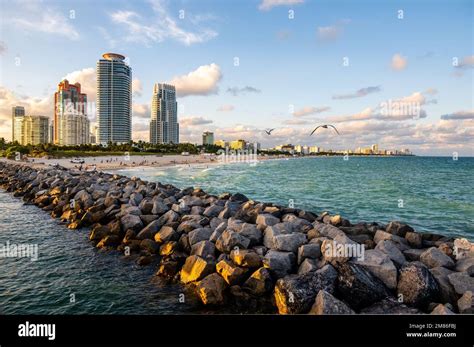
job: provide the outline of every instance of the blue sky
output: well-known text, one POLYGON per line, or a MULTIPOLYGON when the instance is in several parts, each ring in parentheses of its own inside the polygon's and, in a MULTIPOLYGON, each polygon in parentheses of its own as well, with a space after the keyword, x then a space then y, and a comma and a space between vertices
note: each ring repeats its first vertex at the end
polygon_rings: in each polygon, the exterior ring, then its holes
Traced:
POLYGON ((176 83, 179 95, 182 141, 199 142, 202 131, 213 130, 218 138, 229 140, 240 138, 261 142, 264 147, 288 142, 342 149, 379 143, 384 148, 410 147, 417 154, 446 154, 474 155, 473 74, 473 4, 470 0, 400 1, 233 0, 131 1, 1 1, 0 57, 1 61, 0 135, 9 138, 10 110, 14 103, 25 105, 28 112, 52 115, 52 94, 62 77, 81 82, 91 101, 95 100, 95 63, 105 51, 119 52, 129 57, 134 79, 134 138, 147 139, 150 101, 153 83, 166 81, 176 83), (380 115, 380 103, 396 99, 405 105, 421 107, 421 118, 394 111, 380 115), (329 132, 322 132, 311 138, 307 136, 314 126, 329 122, 335 124, 341 132, 340 138, 329 132), (264 134, 262 129, 276 128, 271 138, 264 134), (233 65, 236 57, 240 65, 233 65))

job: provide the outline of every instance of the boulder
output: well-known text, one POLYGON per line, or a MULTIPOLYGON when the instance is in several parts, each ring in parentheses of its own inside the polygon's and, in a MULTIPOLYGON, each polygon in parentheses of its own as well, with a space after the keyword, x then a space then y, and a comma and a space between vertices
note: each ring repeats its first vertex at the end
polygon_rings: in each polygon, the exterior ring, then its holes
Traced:
POLYGON ((251 293, 258 296, 270 292, 273 288, 273 282, 269 270, 263 267, 261 267, 252 274, 245 282, 242 287, 247 290, 251 293))
POLYGON ((385 231, 391 234, 396 235, 401 237, 405 237, 406 233, 409 232, 414 232, 414 229, 406 224, 402 223, 398 221, 392 221, 386 226, 385 231))
POLYGON ((345 233, 341 230, 333 225, 316 222, 313 223, 314 229, 315 231, 319 233, 319 235, 333 239, 338 235, 344 235, 345 237, 345 233))
POLYGON ((238 232, 241 235, 249 239, 250 241, 249 247, 250 246, 252 246, 260 244, 262 240, 263 236, 262 232, 256 226, 256 225, 248 223, 244 223, 238 232))
POLYGON ((473 314, 474 312, 474 296, 472 291, 466 291, 462 296, 457 302, 457 306, 460 314, 473 314))
POLYGON ((289 232, 286 228, 284 223, 279 223, 272 226, 269 226, 265 228, 264 233, 263 243, 267 248, 274 249, 275 246, 274 241, 276 236, 283 234, 288 234, 289 232))
POLYGON ((431 247, 420 255, 420 261, 426 265, 430 268, 434 268, 440 266, 452 269, 455 265, 454 261, 451 258, 435 247, 431 247))
POLYGON ((377 230, 374 236, 374 241, 377 245, 380 241, 385 240, 391 240, 396 246, 398 248, 402 251, 406 250, 410 248, 408 245, 407 241, 403 238, 399 236, 392 234, 389 233, 382 230, 377 230))
POLYGON ((429 270, 437 282, 440 290, 440 296, 441 302, 446 303, 456 304, 458 297, 454 288, 449 281, 448 276, 453 273, 453 271, 443 267, 437 267, 429 270))
POLYGON ((159 243, 162 243, 170 241, 177 241, 179 240, 180 234, 171 227, 169 226, 165 226, 161 227, 160 231, 155 234, 154 236, 154 240, 159 243))
POLYGON ((192 245, 191 250, 191 255, 196 255, 202 257, 200 258, 208 259, 206 258, 214 259, 215 257, 215 247, 214 243, 211 242, 206 240, 203 240, 192 245))
POLYGON ((434 277, 425 265, 420 262, 410 262, 412 263, 407 263, 401 268, 397 288, 398 295, 402 295, 403 302, 410 305, 421 308, 427 307, 430 302, 437 302, 440 292, 439 287, 434 277))
POLYGON ((424 249, 407 249, 402 252, 405 257, 408 261, 419 261, 422 253, 426 250, 424 249))
POLYGON ((211 260, 207 260, 200 257, 196 255, 192 255, 187 257, 185 262, 181 270, 180 278, 182 283, 186 284, 191 282, 198 281, 202 279, 211 273, 215 271, 215 263, 211 260))
POLYGON ((434 315, 454 315, 455 313, 449 308, 450 304, 442 305, 444 304, 439 304, 432 310, 431 314, 434 315))
POLYGON ((423 244, 422 235, 418 233, 414 232, 407 232, 405 236, 405 238, 410 246, 414 247, 415 248, 422 248, 423 244))
POLYGON ((225 230, 219 237, 216 242, 216 248, 220 251, 224 253, 230 253, 230 251, 237 248, 241 249, 247 249, 250 243, 250 240, 236 232, 228 230, 225 230))
POLYGON ((293 272, 296 264, 296 256, 291 252, 284 252, 272 250, 269 250, 266 254, 263 260, 264 267, 268 268, 271 274, 276 278, 280 278, 285 276, 293 272))
POLYGON ((147 251, 152 254, 158 253, 159 247, 159 245, 154 241, 150 239, 143 239, 140 243, 140 248, 147 251))
POLYGON ((209 228, 197 228, 199 229, 195 229, 188 233, 189 242, 191 246, 201 241, 208 241, 210 237, 212 234, 212 230, 209 228))
POLYGON ((315 271, 319 269, 323 266, 324 262, 317 259, 306 258, 300 265, 297 272, 299 274, 303 274, 308 272, 315 271))
POLYGON ((448 279, 454 288, 457 294, 462 295, 466 292, 469 291, 474 292, 474 277, 470 277, 468 273, 466 272, 455 272, 453 273, 448 275, 448 279))
POLYGON ((409 307, 396 299, 392 297, 388 297, 377 302, 370 306, 365 308, 360 311, 361 314, 381 314, 385 315, 390 314, 392 315, 397 314, 402 315, 415 314, 419 314, 424 313, 417 309, 418 308, 409 307))
POLYGON ((375 250, 376 250, 380 251, 388 256, 394 263, 397 267, 401 267, 406 261, 406 259, 404 255, 400 250, 395 244, 393 241, 389 240, 382 240, 376 245, 375 250))
POLYGON ((123 230, 127 230, 130 229, 135 231, 139 231, 143 228, 143 224, 139 216, 131 214, 128 214, 121 217, 120 221, 122 225, 123 230))
POLYGON ((260 214, 257 216, 256 223, 259 227, 263 227, 265 228, 268 226, 272 226, 276 224, 280 223, 280 219, 268 213, 263 213, 265 214, 260 214))
POLYGON ((375 276, 381 280, 389 289, 395 289, 397 285, 397 269, 393 263, 388 256, 388 255, 378 250, 367 250, 363 259, 353 261, 357 264, 362 266, 371 272, 375 276))
POLYGON ((117 235, 108 235, 103 238, 100 241, 96 246, 97 248, 114 247, 120 244, 120 237, 117 235))
POLYGON ((304 260, 308 258, 312 259, 316 259, 321 257, 321 245, 319 244, 307 244, 300 246, 298 249, 298 255, 297 260, 298 258, 298 264, 301 264, 304 260))
POLYGON ((332 294, 324 290, 320 290, 316 297, 316 299, 312 307, 309 312, 309 314, 317 315, 338 314, 356 314, 348 305, 334 297, 332 294))
POLYGON ((306 234, 296 232, 289 234, 283 234, 275 236, 273 241, 273 245, 274 245, 273 249, 280 251, 287 251, 292 252, 296 254, 300 246, 307 242, 306 234))
POLYGON ((236 264, 243 267, 247 267, 252 268, 261 267, 262 265, 262 260, 261 258, 255 251, 251 250, 243 250, 237 249, 239 250, 232 250, 230 253, 230 259, 236 264))
POLYGON ((216 273, 212 273, 197 283, 196 287, 196 291, 202 302, 206 305, 220 305, 224 304, 225 299, 224 292, 227 286, 223 278, 216 273))
POLYGON ((161 227, 162 226, 159 220, 154 220, 140 231, 137 235, 137 239, 153 239, 155 235, 161 227))
POLYGON ((161 215, 169 211, 169 207, 162 201, 158 200, 156 200, 153 202, 153 206, 151 212, 154 215, 161 215))
POLYGON ((275 286, 274 295, 279 314, 290 314, 307 313, 311 308, 315 300, 316 295, 321 289, 331 293, 334 292, 334 288, 337 276, 336 272, 332 267, 332 271, 324 269, 300 275, 294 274, 278 279, 275 286))
POLYGON ((236 265, 230 261, 226 260, 222 260, 216 264, 216 270, 230 286, 240 284, 246 280, 249 274, 249 270, 245 268, 240 267, 236 265))
POLYGON ((343 300, 349 304, 351 308, 359 310, 381 300, 389 295, 389 293, 383 282, 373 275, 362 266, 351 262, 337 263, 338 279, 337 290, 341 295, 343 300))
POLYGON ((458 272, 467 272, 470 276, 474 276, 474 258, 472 257, 468 257, 460 259, 456 262, 455 270, 458 272))
MULTIPOLYGON (((168 241, 159 246, 159 254, 164 257, 166 256, 170 256, 172 254, 176 251, 178 247, 178 243, 175 241, 168 241)), ((145 241, 144 239, 142 242, 145 241)), ((150 241, 152 240, 147 240, 150 241)))
POLYGON ((97 225, 92 229, 91 233, 90 231, 89 239, 90 241, 94 241, 97 242, 104 238, 106 236, 110 234, 110 230, 107 226, 97 225))
POLYGON ((224 210, 224 206, 216 205, 211 205, 204 210, 203 215, 204 215, 211 218, 216 217, 224 210))

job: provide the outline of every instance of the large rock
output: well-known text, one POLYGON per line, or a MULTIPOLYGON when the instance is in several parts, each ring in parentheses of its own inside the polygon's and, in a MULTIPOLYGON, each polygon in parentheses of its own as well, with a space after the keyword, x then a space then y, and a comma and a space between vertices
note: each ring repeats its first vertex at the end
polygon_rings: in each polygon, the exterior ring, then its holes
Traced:
POLYGON ((216 241, 216 248, 220 251, 224 253, 230 253, 234 249, 245 249, 249 247, 250 241, 249 239, 243 236, 236 232, 228 230, 225 230, 216 241))
POLYGON ((230 257, 232 261, 236 264, 240 266, 252 268, 260 267, 262 264, 262 260, 261 258, 255 251, 251 250, 242 250, 238 249, 240 250, 232 250, 230 254, 230 257))
POLYGON ((264 233, 263 244, 268 248, 272 249, 275 247, 274 242, 275 237, 282 234, 288 234, 289 232, 286 228, 284 223, 277 223, 277 224, 270 226, 266 227, 264 231, 264 233))
POLYGON ((325 265, 324 261, 323 261, 316 259, 306 258, 299 266, 297 273, 299 274, 303 274, 308 272, 315 271, 319 269, 324 265, 325 265))
POLYGON ((356 314, 348 305, 334 297, 332 294, 324 290, 320 290, 316 297, 315 303, 313 305, 309 313, 310 314, 318 315, 337 314, 356 314))
POLYGON ((457 294, 462 295, 466 292, 469 291, 474 292, 474 277, 470 277, 468 273, 466 272, 454 272, 456 273, 449 274, 448 277, 449 281, 453 286, 457 294))
POLYGON ((432 310, 431 314, 434 315, 454 315, 455 313, 449 308, 450 304, 442 305, 444 304, 439 304, 432 310))
POLYGON ((419 260, 430 268, 434 268, 440 266, 452 269, 455 265, 454 261, 451 258, 435 247, 431 247, 423 253, 422 253, 419 260))
POLYGON ((208 217, 216 217, 224 210, 224 206, 216 205, 211 205, 204 210, 203 215, 207 216, 208 217))
POLYGON ((364 258, 365 249, 364 245, 359 244, 348 237, 347 235, 336 235, 334 239, 326 239, 322 242, 321 247, 321 251, 323 258, 326 262, 336 263, 337 262, 344 262, 349 260, 353 258, 362 259, 364 258))
POLYGON ((472 291, 466 291, 462 296, 457 302, 457 306, 460 314, 473 314, 474 312, 474 296, 472 291))
POLYGON ((337 290, 342 295, 342 299, 350 305, 354 309, 358 310, 368 306, 388 296, 389 295, 388 291, 383 282, 373 275, 362 266, 351 262, 337 263, 338 279, 337 290))
POLYGON ((317 293, 322 290, 333 293, 337 276, 336 271, 329 264, 327 269, 322 269, 314 272, 310 272, 302 275, 289 275, 276 281, 274 296, 277 307, 280 314, 290 314, 307 313, 311 308, 315 300, 317 293))
POLYGON ((249 239, 251 241, 250 242, 249 246, 253 246, 255 245, 262 244, 261 243, 263 236, 262 232, 256 226, 256 225, 248 223, 244 223, 240 229, 239 234, 249 239))
POLYGON ((382 230, 377 230, 374 236, 374 241, 377 245, 380 241, 387 240, 391 240, 396 246, 398 248, 402 251, 406 250, 410 248, 408 245, 407 241, 403 238, 399 236, 392 234, 389 233, 382 230))
POLYGON ((227 286, 223 278, 216 273, 212 273, 197 283, 196 287, 196 291, 202 302, 206 305, 220 305, 224 304, 225 299, 224 295, 224 291, 227 286))
POLYGON ((161 227, 162 226, 159 220, 154 220, 144 228, 137 234, 137 239, 153 239, 155 235, 161 227))
POLYGON ((283 277, 289 274, 294 271, 296 263, 296 256, 291 252, 284 252, 272 250, 269 250, 266 254, 263 260, 264 266, 269 269, 271 274, 277 278, 283 277))
POLYGON ((191 250, 191 255, 197 255, 205 259, 214 259, 215 257, 215 247, 214 243, 211 242, 206 240, 203 240, 192 245, 191 250))
POLYGON ((209 228, 197 228, 199 229, 195 229, 188 233, 189 242, 191 246, 201 241, 205 241, 209 240, 209 239, 212 234, 212 230, 209 228))
POLYGON ((280 219, 268 213, 263 213, 265 214, 260 214, 257 216, 256 223, 259 227, 265 228, 268 226, 272 226, 276 224, 280 223, 280 219))
POLYGON ((274 245, 273 249, 280 251, 287 251, 295 253, 297 252, 299 247, 307 242, 306 234, 296 232, 289 234, 284 234, 278 235, 274 237, 273 245, 274 245))
POLYGON ((365 308, 360 311, 361 314, 381 314, 385 315, 390 314, 394 315, 396 314, 400 315, 415 314, 420 314, 424 312, 412 307, 409 307, 396 299, 392 297, 387 297, 378 302, 377 302, 370 306, 365 308))
POLYGON ((405 236, 405 238, 409 244, 411 246, 415 248, 421 248, 423 245, 422 235, 418 233, 414 232, 407 232, 405 236))
POLYGON ((422 253, 423 254, 425 250, 426 249, 408 249, 403 251, 403 254, 408 261, 419 261, 422 253))
POLYGON ((316 222, 313 222, 314 230, 315 230, 322 236, 324 236, 333 239, 337 236, 340 235, 344 235, 345 237, 345 233, 341 230, 333 225, 316 222))
POLYGON ((378 278, 390 289, 395 289, 397 285, 397 269, 393 263, 388 256, 388 255, 378 250, 367 250, 363 260, 356 260, 355 263, 362 266, 368 270, 374 275, 378 278))
POLYGON ((312 259, 316 259, 321 257, 321 245, 319 244, 314 243, 312 244, 307 244, 303 245, 298 248, 298 264, 301 264, 304 260, 308 258, 312 259))
POLYGON ((429 270, 434 277, 438 284, 440 291, 440 296, 441 302, 447 303, 448 302, 454 305, 456 304, 458 297, 454 288, 449 281, 448 276, 454 272, 444 267, 437 267, 429 270))
POLYGON ((375 249, 384 253, 392 260, 397 267, 401 267, 406 261, 406 259, 404 255, 400 250, 395 244, 393 241, 389 240, 382 240, 376 245, 375 249))
POLYGON ((408 232, 412 232, 415 230, 414 229, 406 224, 402 223, 398 221, 391 221, 386 227, 386 232, 402 237, 405 237, 406 233, 408 232))
POLYGON ((426 266, 419 262, 410 262, 412 263, 407 263, 401 268, 397 288, 398 295, 402 295, 402 299, 404 303, 422 308, 426 307, 431 302, 435 302, 438 300, 440 292, 439 287, 435 279, 426 266))
POLYGON ((255 295, 262 295, 269 292, 273 289, 273 282, 269 270, 263 267, 262 267, 257 270, 247 279, 243 285, 243 287, 251 293, 255 295))
POLYGON ((474 276, 474 257, 467 257, 469 258, 465 258, 459 259, 456 263, 455 271, 456 270, 458 272, 467 272, 470 276, 474 276))
POLYGON ((236 265, 230 261, 226 260, 221 260, 216 266, 216 270, 224 279, 229 285, 233 285, 240 284, 245 281, 248 276, 249 270, 245 268, 240 267, 236 265))
MULTIPOLYGON (((169 226, 163 226, 154 236, 155 241, 159 243, 162 243, 170 241, 178 241, 180 236, 180 234, 171 227, 169 226)), ((151 232, 150 235, 152 234, 151 232)))
POLYGON ((161 215, 169 211, 169 208, 166 204, 159 200, 155 200, 153 203, 153 207, 152 208, 151 213, 155 215, 161 215))
POLYGON ((124 231, 130 229, 135 231, 139 231, 143 228, 143 224, 139 216, 130 214, 129 214, 122 217, 121 217, 120 221, 122 225, 122 227, 124 231))
POLYGON ((211 260, 207 260, 195 255, 190 255, 186 260, 184 265, 181 270, 181 282, 185 284, 192 282, 201 280, 202 279, 209 274, 215 271, 215 263, 211 260))

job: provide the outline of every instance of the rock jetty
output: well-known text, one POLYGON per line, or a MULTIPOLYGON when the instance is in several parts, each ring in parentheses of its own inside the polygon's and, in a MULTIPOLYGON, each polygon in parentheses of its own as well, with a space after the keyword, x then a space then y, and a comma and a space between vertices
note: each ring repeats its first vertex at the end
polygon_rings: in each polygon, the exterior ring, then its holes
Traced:
POLYGON ((428 233, 419 233, 406 224, 396 221, 384 225, 379 223, 352 223, 338 215, 320 214, 250 200, 241 193, 213 195, 192 187, 181 189, 173 186, 102 172, 85 172, 57 167, 35 167, 19 163, 0 162, 0 187, 29 204, 33 204, 78 232, 88 232, 91 245, 98 248, 123 252, 125 256, 135 258, 139 265, 157 266, 156 275, 168 281, 181 283, 192 290, 204 305, 216 307, 216 312, 222 304, 242 313, 318 314, 445 314, 474 312, 474 246, 466 240, 428 233))

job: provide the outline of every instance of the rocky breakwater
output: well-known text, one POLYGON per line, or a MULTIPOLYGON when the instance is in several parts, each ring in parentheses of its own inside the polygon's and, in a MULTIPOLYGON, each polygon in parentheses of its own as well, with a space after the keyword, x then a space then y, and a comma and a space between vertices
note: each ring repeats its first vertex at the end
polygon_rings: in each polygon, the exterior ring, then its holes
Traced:
POLYGON ((437 314, 474 313, 474 246, 467 241, 428 233, 417 233, 408 225, 398 222, 353 224, 337 215, 321 214, 249 200, 245 195, 226 193, 216 196, 194 188, 179 189, 175 187, 101 172, 82 172, 56 167, 36 169, 26 165, 0 163, 0 186, 30 204, 34 204, 64 222, 67 228, 89 233, 90 242, 97 248, 118 250, 142 265, 156 264, 156 275, 170 281, 180 282, 192 290, 205 305, 231 307, 238 312, 277 312, 283 314, 407 314, 430 313, 437 314))

